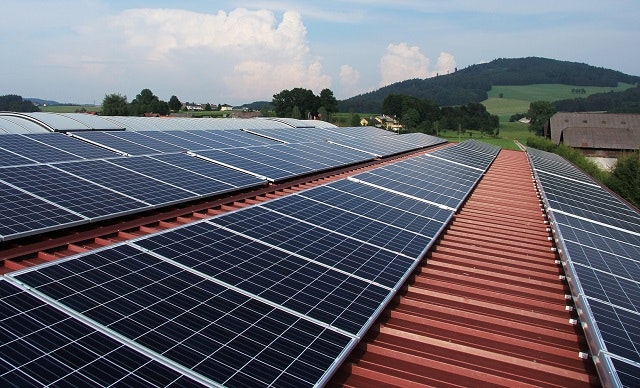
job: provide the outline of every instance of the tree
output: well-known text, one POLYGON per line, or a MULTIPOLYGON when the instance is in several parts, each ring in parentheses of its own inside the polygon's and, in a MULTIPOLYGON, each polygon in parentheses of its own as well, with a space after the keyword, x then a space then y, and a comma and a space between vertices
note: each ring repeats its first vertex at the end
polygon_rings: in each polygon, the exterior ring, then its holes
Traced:
POLYGON ((111 94, 109 95, 105 95, 102 104, 101 114, 108 116, 125 116, 129 115, 129 105, 127 101, 127 97, 119 94, 111 94))
POLYGON ((4 95, 0 97, 0 111, 28 112, 39 112, 40 110, 33 102, 28 100, 23 100, 22 96, 16 95, 4 95))
POLYGON ((360 120, 361 122, 361 117, 356 113, 352 113, 350 117, 350 126, 355 127, 357 126, 361 126, 360 120))
POLYGON ((296 119, 301 119, 301 114, 300 110, 297 105, 295 105, 292 110, 290 117, 296 119))
POLYGON ((324 107, 327 112, 327 116, 323 119, 328 120, 330 115, 338 111, 338 102, 333 93, 330 89, 326 88, 321 91, 319 97, 319 106, 324 107))
POLYGON ((159 98, 153 94, 150 89, 143 89, 130 104, 130 110, 131 114, 136 115, 142 115, 146 113, 156 113, 162 115, 167 115, 170 111, 168 102, 163 101, 159 100, 159 98))
POLYGON ((321 106, 318 110, 318 119, 328 121, 330 116, 327 110, 324 106, 321 106))
POLYGON ((173 111, 176 112, 180 110, 182 106, 182 104, 178 98, 174 95, 172 95, 168 103, 169 104, 169 108, 173 111))
POLYGON ((614 191, 637 207, 640 207, 640 153, 636 151, 630 154, 626 154, 619 157, 614 169, 610 175, 606 180, 606 185, 614 191))
POLYGON ((210 103, 206 103, 204 109, 206 111, 211 111, 211 107, 210 103))
POLYGON ((530 107, 527 115, 530 119, 530 131, 534 132, 536 135, 543 136, 545 126, 549 120, 556 112, 556 110, 551 102, 547 101, 535 101, 530 103, 530 107))

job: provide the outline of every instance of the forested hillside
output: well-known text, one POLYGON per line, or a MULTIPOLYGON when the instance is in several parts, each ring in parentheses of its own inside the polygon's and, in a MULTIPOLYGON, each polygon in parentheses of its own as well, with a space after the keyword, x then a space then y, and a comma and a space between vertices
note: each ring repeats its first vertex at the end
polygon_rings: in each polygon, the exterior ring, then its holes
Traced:
POLYGON ((450 74, 424 79, 412 79, 389 85, 375 91, 350 98, 339 102, 340 112, 380 112, 385 97, 391 94, 409 95, 422 99, 430 100, 441 106, 463 105, 472 102, 479 102, 487 99, 487 92, 495 85, 561 84, 579 86, 607 86, 614 87, 620 82, 634 84, 640 83, 640 77, 628 75, 617 71, 591 66, 587 64, 534 57, 511 59, 497 59, 487 63, 470 66, 450 74))
POLYGON ((585 98, 576 98, 556 101, 554 105, 557 111, 572 112, 581 112, 604 111, 611 113, 640 113, 640 87, 634 87, 621 92, 613 92, 593 94, 585 98))

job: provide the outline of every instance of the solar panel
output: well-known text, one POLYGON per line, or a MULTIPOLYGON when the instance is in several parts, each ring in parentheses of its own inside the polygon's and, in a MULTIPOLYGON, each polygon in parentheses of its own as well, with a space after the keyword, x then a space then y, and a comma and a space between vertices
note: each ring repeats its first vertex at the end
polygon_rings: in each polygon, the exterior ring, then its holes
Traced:
POLYGON ((248 148, 236 149, 215 150, 199 151, 194 154, 219 163, 259 176, 275 181, 289 178, 310 171, 307 169, 301 169, 299 166, 255 153, 248 148))
POLYGON ((160 150, 137 143, 123 138, 118 135, 119 131, 114 131, 114 133, 109 132, 91 131, 92 132, 87 131, 80 133, 74 133, 74 136, 93 142, 122 154, 135 155, 143 155, 159 153, 161 152, 160 150))
POLYGON ((294 311, 356 335, 371 318, 389 295, 389 289, 326 267, 312 261, 272 247, 221 228, 205 223, 199 223, 140 240, 136 244, 155 253, 212 277, 220 281, 294 311))
POLYGON ((472 170, 466 167, 449 163, 434 158, 427 164, 419 165, 415 160, 400 162, 353 176, 354 179, 383 188, 424 200, 436 205, 445 206, 451 209, 457 208, 468 194, 475 181, 480 178, 480 172, 472 170), (433 170, 428 166, 434 166, 433 170))
MULTIPOLYGON (((12 134, 7 135, 2 135, 2 143, 0 146, 4 149, 38 162, 50 162, 76 160, 82 159, 82 158, 69 152, 48 145, 42 142, 36 141, 26 135, 12 134)), ((42 136, 59 136, 61 135, 50 133, 46 133, 38 135, 42 136)))
MULTIPOLYGON (((47 134, 27 134, 23 136, 57 148, 73 154, 81 158, 87 159, 106 158, 119 156, 118 154, 96 146, 62 134, 60 133, 51 133, 47 134)), ((78 158, 73 158, 73 160, 78 158)))
POLYGON ((281 386, 288 385, 295 386, 321 384, 339 364, 344 349, 352 342, 353 338, 306 318, 247 295, 193 272, 127 245, 122 245, 82 255, 72 260, 20 273, 12 276, 74 311, 132 342, 136 346, 141 346, 184 369, 225 386, 268 385, 281 386))
POLYGON ((149 205, 64 172, 49 165, 35 165, 22 167, 10 167, 0 169, 0 179, 33 195, 90 219, 96 219, 121 215, 148 208, 149 205))
POLYGON ((244 173, 227 167, 185 154, 163 154, 151 156, 153 158, 159 160, 210 178, 227 184, 237 188, 241 188, 265 185, 266 181, 249 174, 244 173))
POLYGON ((586 174, 558 156, 543 151, 527 149, 557 241, 573 297, 579 312, 591 351, 596 359, 596 366, 604 381, 616 385, 632 386, 638 379, 632 376, 640 371, 640 270, 640 213, 603 188, 586 174))
MULTIPOLYGON (((185 148, 177 145, 168 143, 147 135, 147 133, 154 133, 158 131, 145 131, 141 132, 129 131, 116 131, 112 132, 109 132, 109 135, 125 141, 131 142, 161 152, 171 153, 172 152, 182 152, 186 150, 185 148)), ((149 153, 146 149, 142 149, 142 153, 149 153)), ((120 143, 125 145, 128 149, 129 143, 120 143)))
MULTIPOLYGON (((151 177, 119 166, 104 160, 94 160, 88 161, 59 164, 57 167, 67 172, 71 173, 118 192, 153 206, 159 206, 184 201, 198 197, 199 195, 191 191, 186 190, 151 177)), ((121 161, 121 164, 129 165, 133 162, 121 161)), ((144 168, 141 163, 140 169, 144 168)), ((150 172, 154 174, 158 172, 150 172)))
POLYGON ((234 185, 207 177, 164 162, 160 160, 151 158, 147 156, 136 157, 122 158, 111 161, 113 163, 133 171, 173 185, 201 196, 208 196, 223 193, 237 188, 234 185))
POLYGON ((145 131, 143 135, 157 140, 171 144, 183 150, 192 150, 207 149, 211 147, 203 142, 198 142, 193 139, 187 139, 186 137, 194 138, 193 136, 189 136, 187 132, 175 130, 169 131, 145 131))
POLYGON ((23 192, 3 183, 0 183, 0 240, 6 240, 43 232, 55 228, 63 226, 70 226, 81 222, 86 219, 79 215, 23 192))
POLYGON ((407 276, 407 272, 416 263, 416 258, 386 249, 361 240, 282 215, 259 206, 246 208, 236 212, 225 214, 216 218, 211 222, 278 248, 304 257, 311 258, 318 263, 329 266, 343 272, 390 288, 395 287, 402 278, 407 276))
POLYGON ((11 284, 7 280, 0 279, 0 381, 3 386, 110 386, 114 385, 147 386, 200 386, 201 384, 165 365, 72 317, 11 284))
MULTIPOLYGON (((16 153, 8 151, 0 147, 0 167, 11 166, 23 165, 37 163, 35 160, 24 157, 16 153)), ((4 136, 6 135, 1 135, 4 136)))
POLYGON ((345 166, 351 164, 368 161, 374 159, 374 156, 369 153, 362 152, 326 142, 321 142, 317 143, 311 143, 297 144, 296 147, 301 150, 305 150, 311 154, 320 156, 333 161, 338 165, 345 166))

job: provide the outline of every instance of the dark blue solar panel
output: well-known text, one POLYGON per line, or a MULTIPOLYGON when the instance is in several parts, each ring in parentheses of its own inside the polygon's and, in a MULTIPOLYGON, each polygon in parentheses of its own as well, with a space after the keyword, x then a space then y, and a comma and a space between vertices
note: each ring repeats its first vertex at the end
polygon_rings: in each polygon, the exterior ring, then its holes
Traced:
POLYGON ((199 131, 198 133, 202 136, 206 136, 206 132, 212 132, 224 139, 230 146, 235 147, 243 147, 252 146, 267 145, 278 144, 277 142, 239 130, 233 130, 205 131, 201 135, 199 131))
MULTIPOLYGON (((323 201, 333 204, 341 200, 350 209, 364 215, 368 214, 368 209, 377 209, 378 205, 383 205, 409 213, 414 214, 443 223, 447 223, 452 214, 451 210, 443 209, 439 207, 385 190, 347 180, 339 180, 322 187, 318 187, 318 193, 322 194, 327 189, 337 190, 338 193, 329 196, 323 201), (370 204, 374 201, 375 205, 370 204)), ((307 192, 301 194, 307 195, 307 192)))
POLYGON ((296 147, 302 150, 305 150, 312 154, 324 157, 337 163, 337 165, 345 165, 372 160, 373 156, 370 154, 337 145, 330 143, 323 142, 321 143, 311 143, 297 144, 296 147))
POLYGON ((220 149, 233 147, 232 144, 236 144, 236 141, 231 141, 226 138, 221 136, 222 130, 187 130, 183 132, 194 136, 207 144, 209 149, 220 149))
POLYGON ((171 144, 183 150, 193 150, 206 149, 211 148, 206 145, 207 144, 184 138, 189 135, 182 131, 145 131, 141 133, 145 136, 164 142, 171 144))
POLYGON ((389 294, 389 290, 273 248, 256 241, 238 235, 207 223, 198 223, 137 241, 137 245, 180 263, 226 283, 313 318, 355 334, 359 332, 374 315, 389 294))
POLYGON ((465 142, 458 145, 437 150, 431 153, 429 155, 447 160, 483 170, 487 169, 501 148, 497 147, 486 149, 481 149, 465 142))
POLYGON ((131 155, 143 155, 159 153, 163 151, 161 151, 150 146, 149 147, 119 136, 119 131, 110 132, 96 131, 85 131, 85 132, 73 134, 75 136, 80 137, 117 151, 118 152, 131 155))
POLYGON ((443 209, 432 205, 378 189, 346 180, 342 180, 340 185, 332 184, 317 187, 300 193, 299 195, 329 205, 366 217, 375 219, 385 224, 408 230, 434 239, 452 214, 452 211, 443 209), (377 201, 369 196, 374 191, 386 193, 388 199, 386 203, 377 201), (404 208, 395 206, 397 202, 406 202, 412 201, 415 203, 404 208), (361 187, 368 189, 367 196, 363 197, 356 194, 361 187))
POLYGON ((543 197, 558 239, 559 250, 563 258, 577 306, 591 326, 587 333, 594 357, 613 359, 615 367, 610 367, 611 363, 601 362, 596 364, 601 375, 617 376, 624 385, 635 380, 628 375, 634 369, 615 359, 624 358, 636 363, 640 362, 640 259, 640 213, 603 188, 583 172, 559 156, 534 149, 528 149, 528 154, 540 186, 543 197))
MULTIPOLYGON (((168 153, 173 152, 182 152, 186 150, 184 147, 168 143, 154 138, 148 135, 157 132, 155 131, 142 131, 138 132, 132 131, 114 131, 109 133, 110 136, 138 144, 145 147, 150 148, 159 152, 164 152, 168 153)), ((150 153, 143 149, 142 150, 143 153, 150 153)), ((128 147, 128 143, 124 143, 128 147)))
POLYGON ((92 219, 119 215, 148 208, 149 205, 138 201, 66 173, 48 165, 34 165, 26 167, 13 167, 0 169, 0 179, 24 190, 34 195, 47 200, 72 211, 92 219))
MULTIPOLYGON (((10 166, 14 166, 30 164, 37 163, 36 160, 29 159, 25 157, 23 157, 16 153, 8 151, 0 147, 0 167, 10 166)), ((6 136, 5 134, 1 136, 6 136)), ((2 145, 0 142, 0 146, 2 145)))
POLYGON ((306 198, 300 195, 290 195, 277 200, 264 203, 263 207, 308 223, 312 225, 324 228, 332 232, 346 235, 354 239, 397 253, 403 254, 416 259, 420 257, 442 225, 440 223, 430 235, 423 235, 417 230, 423 228, 423 219, 405 219, 403 223, 397 225, 383 222, 375 218, 365 217, 353 212, 348 211, 306 198))
POLYGON ((455 208, 459 207, 480 177, 483 172, 431 157, 424 157, 400 162, 353 176, 354 178, 374 185, 418 198, 437 204, 455 208))
MULTIPOLYGON (((24 136, 68 152, 81 158, 88 159, 105 158, 114 157, 120 155, 105 149, 71 137, 60 133, 47 133, 43 134, 26 134, 24 136)), ((73 160, 78 158, 68 159, 73 160)))
POLYGON ((251 158, 253 156, 248 152, 244 153, 241 151, 231 149, 227 150, 218 150, 200 151, 196 153, 201 156, 232 167, 274 180, 279 180, 289 178, 295 175, 292 171, 287 170, 282 166, 274 166, 257 161, 251 158))
POLYGON ((626 387, 631 388, 640 386, 640 365, 634 365, 630 363, 620 360, 611 357, 611 362, 613 363, 622 387, 626 387))
POLYGON ((588 303, 591 311, 597 323, 597 326, 605 344, 605 350, 611 353, 628 359, 636 363, 640 363, 640 350, 637 346, 640 342, 640 317, 637 313, 631 312, 617 306, 601 302, 594 299, 589 299, 588 303))
POLYGON ((113 163, 132 170, 138 173, 166 182, 170 184, 203 196, 223 193, 235 189, 233 185, 206 177, 181 168, 163 162, 146 156, 140 157, 131 157, 112 160, 113 163))
POLYGON ((249 148, 257 154, 259 158, 265 157, 270 158, 276 158, 278 164, 283 162, 281 161, 286 161, 287 164, 293 164, 298 165, 305 169, 313 171, 318 171, 338 166, 335 162, 327 161, 322 158, 315 157, 297 146, 298 145, 274 145, 267 147, 257 147, 249 148))
POLYGON ((178 364, 218 383, 228 386, 260 385, 297 386, 319 384, 329 369, 335 368, 340 356, 353 339, 330 329, 237 292, 129 246, 124 245, 80 256, 68 261, 16 275, 17 279, 129 339, 178 364))
POLYGON ((236 188, 240 188, 256 186, 265 184, 266 181, 249 174, 245 173, 214 163, 195 157, 184 154, 165 154, 161 155, 154 155, 152 158, 165 162, 208 177, 230 185, 236 188))
POLYGON ((342 235, 276 213, 260 207, 250 207, 237 212, 229 213, 216 217, 212 222, 272 245, 348 273, 391 288, 396 286, 417 260, 412 258, 342 235))
POLYGON ((199 196, 195 193, 140 174, 126 169, 106 161, 100 160, 60 164, 58 167, 70 173, 75 174, 89 180, 154 206, 168 204, 193 199, 199 196))
POLYGON ((68 226, 83 221, 84 218, 78 215, 37 198, 4 184, 0 182, 0 239, 5 240, 9 238, 15 238, 46 230, 63 226, 68 226))
POLYGON ((0 279, 0 331, 2 338, 0 342, 0 384, 4 386, 109 386, 113 385, 152 386, 168 386, 172 385, 199 386, 195 381, 101 333, 12 285, 0 279))
MULTIPOLYGON (((82 159, 81 157, 38 141, 25 135, 12 134, 2 135, 2 141, 0 146, 4 149, 36 161, 45 163, 50 162, 76 160, 82 159)), ((60 134, 46 133, 38 135, 43 137, 48 136, 56 136, 60 134)))

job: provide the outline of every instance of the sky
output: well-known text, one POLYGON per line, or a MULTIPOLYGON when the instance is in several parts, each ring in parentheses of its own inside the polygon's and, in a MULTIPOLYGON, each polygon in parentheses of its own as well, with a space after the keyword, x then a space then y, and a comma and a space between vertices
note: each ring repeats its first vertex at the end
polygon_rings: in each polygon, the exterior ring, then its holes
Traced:
POLYGON ((517 58, 533 56, 585 63, 640 76, 640 0, 549 0, 527 1, 501 0, 384 0, 308 1, 118 0, 4 0, 0 14, 0 95, 12 94, 67 103, 100 104, 106 95, 119 94, 131 101, 143 89, 149 89, 163 101, 174 95, 184 102, 238 105, 261 100, 269 101, 280 91, 300 87, 311 90, 318 95, 322 89, 330 88, 337 99, 344 99, 407 79, 432 77, 498 58, 517 58))

